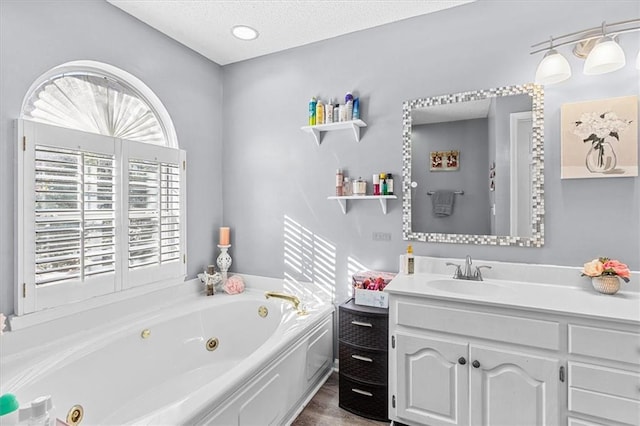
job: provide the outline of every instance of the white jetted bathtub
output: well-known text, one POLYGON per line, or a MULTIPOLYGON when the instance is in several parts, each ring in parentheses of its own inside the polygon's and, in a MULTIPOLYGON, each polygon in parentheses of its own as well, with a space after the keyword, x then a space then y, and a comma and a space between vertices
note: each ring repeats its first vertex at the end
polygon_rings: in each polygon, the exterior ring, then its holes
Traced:
POLYGON ((52 395, 56 417, 65 419, 72 406, 80 405, 83 409, 82 425, 117 425, 130 424, 153 425, 201 424, 224 425, 260 425, 285 424, 293 420, 309 399, 331 372, 333 353, 333 305, 316 303, 306 307, 309 314, 299 317, 289 302, 273 298, 267 300, 262 290, 249 290, 239 295, 216 294, 212 297, 202 296, 113 327, 103 327, 99 332, 85 331, 67 339, 53 351, 49 344, 44 355, 34 348, 2 357, 2 393, 12 392, 22 404, 43 395, 52 395))

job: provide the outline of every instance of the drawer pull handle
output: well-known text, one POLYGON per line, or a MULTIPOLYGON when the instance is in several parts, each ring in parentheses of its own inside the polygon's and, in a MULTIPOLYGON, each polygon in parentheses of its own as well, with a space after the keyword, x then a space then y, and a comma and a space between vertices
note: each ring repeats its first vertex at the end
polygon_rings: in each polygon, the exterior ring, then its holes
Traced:
POLYGON ((357 321, 354 321, 356 320, 350 322, 354 325, 366 327, 372 327, 374 326, 370 323, 368 323, 357 321))
POLYGON ((351 388, 352 392, 360 394, 365 396, 372 397, 373 397, 373 394, 369 392, 354 388, 351 388))
POLYGON ((350 356, 354 359, 356 359, 361 361, 372 362, 373 362, 373 359, 366 357, 365 357, 358 355, 354 355, 356 354, 350 356))
POLYGON ((472 366, 475 368, 479 368, 481 364, 480 363, 478 360, 474 360, 472 363, 472 366))

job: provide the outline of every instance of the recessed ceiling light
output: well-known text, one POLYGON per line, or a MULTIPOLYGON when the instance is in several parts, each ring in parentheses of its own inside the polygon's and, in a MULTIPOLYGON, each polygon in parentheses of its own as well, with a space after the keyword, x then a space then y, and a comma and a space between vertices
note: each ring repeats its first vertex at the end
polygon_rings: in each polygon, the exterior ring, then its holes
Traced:
POLYGON ((248 26, 242 25, 238 25, 233 27, 231 31, 234 36, 239 39, 244 40, 253 40, 257 38, 259 34, 257 30, 248 26))

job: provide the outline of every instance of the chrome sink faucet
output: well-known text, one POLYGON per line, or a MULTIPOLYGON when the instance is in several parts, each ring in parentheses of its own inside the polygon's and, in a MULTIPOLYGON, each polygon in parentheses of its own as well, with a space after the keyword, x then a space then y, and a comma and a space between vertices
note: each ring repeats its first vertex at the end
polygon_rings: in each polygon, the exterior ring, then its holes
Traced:
POLYGON ((456 268, 453 277, 454 279, 458 279, 480 281, 484 281, 481 272, 481 268, 486 268, 491 269, 491 266, 485 265, 476 266, 474 271, 472 260, 470 255, 466 255, 465 262, 464 273, 461 268, 461 265, 448 262, 445 264, 448 266, 455 266, 456 268))

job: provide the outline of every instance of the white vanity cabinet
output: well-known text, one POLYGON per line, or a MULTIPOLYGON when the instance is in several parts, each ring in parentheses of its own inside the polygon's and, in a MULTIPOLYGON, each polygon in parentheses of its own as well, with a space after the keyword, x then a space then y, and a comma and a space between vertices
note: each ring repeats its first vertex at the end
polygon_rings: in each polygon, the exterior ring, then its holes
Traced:
POLYGON ((559 326, 557 322, 500 314, 448 302, 410 297, 396 296, 392 294, 390 298, 390 333, 391 339, 390 366, 390 394, 390 417, 402 423, 424 425, 559 425, 560 362, 555 352, 559 347, 559 326))

